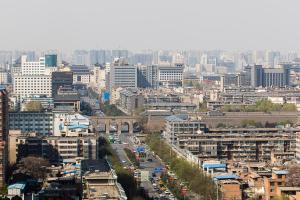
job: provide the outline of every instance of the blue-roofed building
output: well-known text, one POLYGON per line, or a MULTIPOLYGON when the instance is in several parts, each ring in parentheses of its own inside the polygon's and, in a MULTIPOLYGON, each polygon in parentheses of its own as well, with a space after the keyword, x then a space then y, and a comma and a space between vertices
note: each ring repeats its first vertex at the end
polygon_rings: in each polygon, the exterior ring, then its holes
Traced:
POLYGON ((165 118, 165 125, 164 138, 165 136, 167 142, 174 145, 178 146, 179 148, 188 150, 192 153, 195 154, 199 154, 200 151, 199 146, 199 141, 196 139, 203 134, 205 133, 206 127, 205 123, 196 118, 191 118, 191 117, 187 115, 182 114, 180 115, 175 115, 169 116, 165 118))
POLYGON ((229 179, 235 180, 239 179, 239 176, 232 174, 220 174, 222 175, 217 175, 213 176, 213 178, 215 181, 224 180, 231 180, 229 179))
POLYGON ((274 170, 273 173, 275 173, 277 175, 287 175, 288 173, 288 171, 286 170, 274 170))
POLYGON ((87 117, 80 114, 63 114, 57 113, 59 114, 55 114, 54 123, 54 135, 57 136, 74 136, 85 135, 89 135, 89 130, 90 122, 88 118, 87 117))
POLYGON ((214 164, 206 163, 202 165, 202 167, 204 170, 217 169, 226 169, 226 167, 227 169, 226 164, 216 164, 212 163, 214 164))

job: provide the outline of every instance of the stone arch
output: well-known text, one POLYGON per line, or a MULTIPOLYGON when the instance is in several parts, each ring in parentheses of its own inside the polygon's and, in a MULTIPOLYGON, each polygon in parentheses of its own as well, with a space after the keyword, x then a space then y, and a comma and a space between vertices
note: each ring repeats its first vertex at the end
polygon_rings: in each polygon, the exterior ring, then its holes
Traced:
POLYGON ((122 129, 121 132, 129 132, 130 126, 130 122, 126 121, 122 121, 121 126, 122 129))
POLYGON ((141 127, 140 123, 138 121, 134 121, 133 124, 133 132, 140 132, 142 130, 141 127))

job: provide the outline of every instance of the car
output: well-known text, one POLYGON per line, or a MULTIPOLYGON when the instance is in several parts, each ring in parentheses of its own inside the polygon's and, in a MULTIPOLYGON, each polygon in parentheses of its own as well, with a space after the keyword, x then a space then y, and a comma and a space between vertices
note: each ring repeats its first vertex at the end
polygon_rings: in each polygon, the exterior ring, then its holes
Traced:
POLYGON ((126 163, 126 161, 124 160, 120 161, 123 163, 126 163))
POLYGON ((147 159, 148 162, 152 162, 153 160, 150 158, 147 159))

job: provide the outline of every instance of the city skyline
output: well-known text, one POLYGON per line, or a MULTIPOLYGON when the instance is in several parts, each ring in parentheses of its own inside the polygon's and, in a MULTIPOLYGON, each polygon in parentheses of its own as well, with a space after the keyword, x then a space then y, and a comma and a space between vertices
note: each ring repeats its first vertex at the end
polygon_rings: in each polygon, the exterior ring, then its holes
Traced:
POLYGON ((49 49, 60 49, 64 51, 69 51, 80 48, 85 49, 130 49, 136 51, 146 49, 220 49, 237 51, 267 49, 285 51, 300 51, 297 42, 300 30, 295 25, 300 14, 296 12, 300 3, 295 1, 283 2, 278 0, 272 1, 265 0, 261 1, 256 0, 252 1, 242 2, 231 0, 225 2, 209 1, 190 1, 189 3, 177 1, 168 1, 161 2, 157 0, 149 2, 143 2, 135 0, 125 1, 111 1, 103 3, 92 0, 88 2, 76 1, 69 2, 65 1, 51 0, 38 1, 32 0, 21 2, 14 0, 0 2, 0 22, 3 30, 0 34, 1 42, 0 48, 9 50, 20 49, 32 49, 36 50, 49 49))

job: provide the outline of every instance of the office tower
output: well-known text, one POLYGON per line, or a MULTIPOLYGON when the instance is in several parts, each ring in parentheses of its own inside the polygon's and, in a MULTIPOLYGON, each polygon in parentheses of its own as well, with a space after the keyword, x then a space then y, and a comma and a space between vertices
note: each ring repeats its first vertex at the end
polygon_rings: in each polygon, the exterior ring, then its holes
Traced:
POLYGON ((6 69, 6 67, 12 65, 12 52, 10 51, 0 51, 0 66, 2 69, 6 69))
POLYGON ((54 97, 57 93, 58 89, 61 87, 72 86, 73 82, 73 72, 69 71, 55 71, 57 72, 52 72, 52 97, 54 97))
POLYGON ((262 65, 255 65, 251 67, 251 86, 254 87, 259 87, 263 85, 263 70, 262 65))
POLYGON ((148 66, 138 66, 137 72, 138 76, 137 74, 138 83, 138 87, 143 88, 157 88, 158 86, 158 74, 157 69, 158 69, 157 65, 152 65, 148 66))
POLYGON ((0 146, 1 144, 0 151, 0 187, 3 187, 5 183, 6 177, 7 168, 8 160, 8 134, 8 106, 9 108, 8 101, 8 94, 5 88, 0 88, 0 117, 1 115, 0 122, 1 128, 0 135, 0 146))
POLYGON ((280 68, 267 68, 263 70, 263 87, 282 87, 289 86, 289 74, 290 74, 288 66, 287 68, 282 67, 280 68))
POLYGON ((161 86, 172 87, 181 86, 182 84, 183 76, 183 72, 184 66, 181 64, 176 64, 178 65, 166 66, 158 66, 158 84, 161 86))
POLYGON ((270 51, 266 51, 265 58, 265 66, 268 68, 274 68, 279 62, 280 57, 280 53, 278 52, 270 51))
POLYGON ((114 62, 114 63, 110 68, 110 74, 109 83, 110 90, 113 88, 121 87, 124 88, 133 88, 137 87, 137 68, 136 66, 128 65, 129 64, 124 61, 125 60, 119 59, 114 62))
POLYGON ((45 55, 45 66, 48 67, 57 67, 57 55, 53 54, 49 55, 45 55))
POLYGON ((256 65, 251 67, 251 86, 254 87, 282 87, 289 86, 289 80, 290 70, 289 66, 285 65, 281 65, 281 67, 277 68, 264 68, 260 65, 256 65))
POLYGON ((45 74, 45 57, 40 57, 38 61, 28 61, 28 56, 24 55, 21 58, 21 71, 22 75, 41 75, 45 74))
POLYGON ((47 97, 51 97, 52 93, 51 84, 51 76, 49 75, 16 75, 14 76, 13 77, 13 90, 15 95, 19 95, 21 97, 26 97, 34 95, 46 95, 47 97))
POLYGON ((45 95, 49 97, 51 97, 52 92, 51 81, 51 75, 47 74, 46 72, 45 61, 45 57, 40 57, 38 61, 29 61, 27 60, 27 56, 22 56, 21 61, 21 65, 20 72, 16 73, 13 74, 13 88, 14 94, 23 97, 34 95, 45 95))

